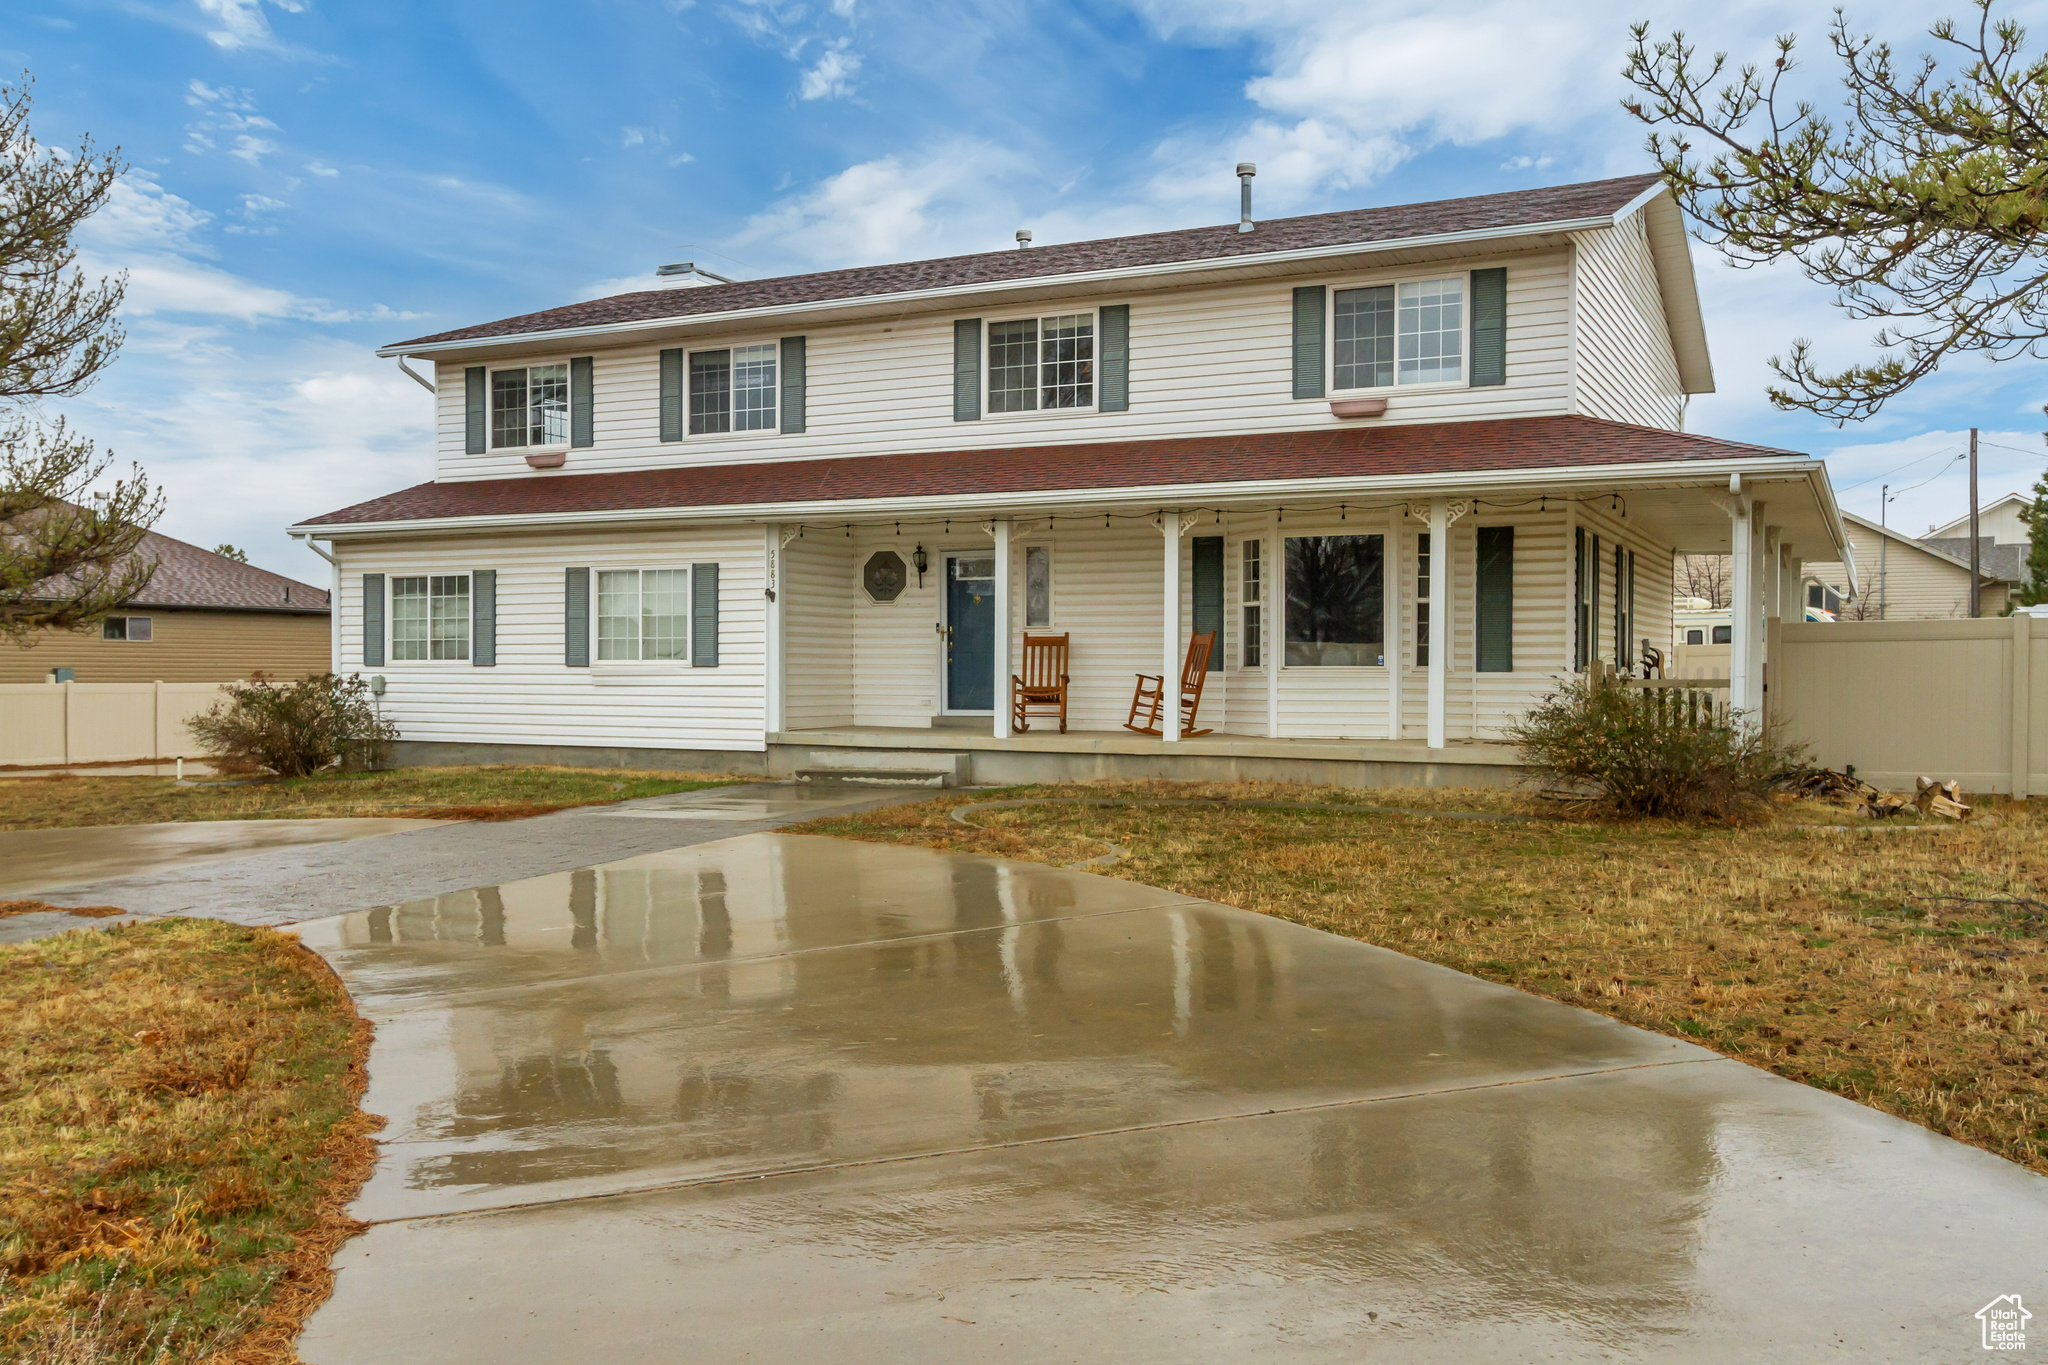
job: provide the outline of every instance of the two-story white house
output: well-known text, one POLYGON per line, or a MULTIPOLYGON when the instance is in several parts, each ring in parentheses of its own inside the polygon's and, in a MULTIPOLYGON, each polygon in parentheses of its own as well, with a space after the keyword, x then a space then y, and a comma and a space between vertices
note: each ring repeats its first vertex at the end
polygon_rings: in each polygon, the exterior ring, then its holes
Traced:
POLYGON ((379 352, 433 362, 440 432, 432 481, 299 523, 293 532, 331 543, 337 578, 336 671, 376 675, 410 761, 547 760, 788 772, 815 766, 905 768, 985 781, 1109 775, 1250 776, 1353 782, 1495 780, 1513 771, 1500 727, 1575 670, 1640 668, 1646 643, 1669 640, 1673 552, 1737 554, 1736 706, 1758 705, 1765 617, 1800 617, 1801 560, 1853 561, 1820 460, 1686 433, 1686 402, 1713 384, 1684 223, 1658 177, 1635 178, 612 297, 422 337, 379 352), (1025 634, 1068 637, 1069 723, 1017 730, 1009 702, 1025 634), (1192 738, 1169 705, 1156 738, 1126 729, 1138 673, 1178 678, 1190 637, 1216 637, 1192 738))

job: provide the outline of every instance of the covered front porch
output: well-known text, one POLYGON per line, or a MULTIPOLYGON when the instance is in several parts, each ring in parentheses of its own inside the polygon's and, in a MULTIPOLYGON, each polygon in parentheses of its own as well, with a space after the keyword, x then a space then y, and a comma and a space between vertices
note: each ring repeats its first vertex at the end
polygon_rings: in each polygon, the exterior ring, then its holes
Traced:
POLYGON ((1575 672, 1604 668, 1642 676, 1668 650, 1675 553, 1737 553, 1737 589, 1754 609, 1754 634, 1794 596, 1799 559, 1836 551, 1825 484, 1801 467, 1764 484, 1712 468, 1576 471, 1571 475, 1389 489, 1373 480, 1300 492, 1253 484, 1148 509, 1131 497, 1053 500, 946 515, 851 516, 770 526, 768 745, 777 772, 885 753, 968 755, 948 762, 984 781, 1086 776, 1203 775, 1337 781, 1335 763, 1361 780, 1500 781, 1516 764, 1505 732, 1525 709, 1575 672), (1052 714, 1014 720, 1011 693, 1030 635, 1064 639, 1066 731, 1052 714), (1163 676, 1173 697, 1194 635, 1214 637, 1187 736, 1177 706, 1164 706, 1155 736, 1128 730, 1139 675, 1163 676))

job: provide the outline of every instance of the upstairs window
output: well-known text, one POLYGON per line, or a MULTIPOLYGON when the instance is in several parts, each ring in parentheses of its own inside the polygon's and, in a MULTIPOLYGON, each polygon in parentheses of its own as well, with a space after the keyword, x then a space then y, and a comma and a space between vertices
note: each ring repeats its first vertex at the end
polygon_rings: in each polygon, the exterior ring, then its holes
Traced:
POLYGON ((696 434, 777 430, 777 347, 773 344, 761 344, 690 353, 689 360, 689 433, 696 434))
POLYGON ((496 448, 562 445, 569 443, 569 368, 565 363, 492 371, 492 446, 496 448))
POLYGON ((987 411, 991 413, 1086 408, 1095 406, 1095 315, 1091 312, 992 323, 988 330, 988 388, 987 411))
POLYGON ((1461 277, 1335 291, 1333 315, 1333 384, 1338 390, 1463 381, 1464 374, 1466 281, 1461 277))

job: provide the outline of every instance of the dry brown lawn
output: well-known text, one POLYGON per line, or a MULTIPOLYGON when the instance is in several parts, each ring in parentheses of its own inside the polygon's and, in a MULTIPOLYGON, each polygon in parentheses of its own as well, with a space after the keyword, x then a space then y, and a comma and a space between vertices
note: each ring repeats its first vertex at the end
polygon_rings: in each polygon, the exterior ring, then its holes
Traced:
POLYGON ((1839 810, 1802 801, 1744 828, 1555 818, 1515 823, 1356 812, 1356 805, 1542 814, 1536 798, 1496 791, 1350 791, 1257 784, 1105 783, 967 794, 804 826, 808 831, 1063 864, 1101 855, 1106 839, 1129 852, 1122 862, 1095 870, 1341 933, 1702 1044, 1782 1075, 1833 1091, 2048 1173, 2048 1036, 2048 810, 1984 801, 1971 824, 1873 828, 1839 810), (963 803, 1042 795, 1052 804, 975 814, 976 830, 948 818, 963 803), (1337 809, 1298 812, 1230 804, 1254 799, 1309 801, 1337 809), (1209 809, 1141 804, 1175 797, 1219 800, 1209 809), (1059 796, 1132 800, 1112 808, 1058 803, 1059 796))
POLYGON ((466 767, 421 767, 371 773, 328 773, 300 779, 181 786, 165 777, 0 777, 0 830, 157 823, 169 821, 381 816, 476 820, 514 819, 577 806, 609 803, 733 783, 744 779, 724 774, 505 765, 466 767))
POLYGON ((286 934, 205 920, 173 919, 73 933, 0 950, 0 1358, 54 1365, 139 1361, 285 1362, 301 1322, 328 1293, 332 1251, 357 1228, 344 1211, 372 1165, 374 1120, 359 1110, 370 1031, 325 963, 286 934))

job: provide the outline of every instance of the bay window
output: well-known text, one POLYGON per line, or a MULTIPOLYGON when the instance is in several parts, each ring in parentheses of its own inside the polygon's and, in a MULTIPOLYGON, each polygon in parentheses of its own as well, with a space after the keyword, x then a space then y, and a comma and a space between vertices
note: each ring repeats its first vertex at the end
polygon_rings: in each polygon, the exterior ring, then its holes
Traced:
POLYGON ((1289 537, 1285 540, 1286 609, 1284 664, 1288 666, 1373 666, 1384 662, 1383 601, 1384 537, 1376 535, 1289 537))
POLYGON ((569 444, 569 366, 565 363, 493 371, 491 375, 491 443, 494 449, 569 444))
POLYGON ((606 570, 596 573, 598 657, 599 662, 642 661, 683 661, 687 658, 688 569, 665 569, 661 570, 606 570))

